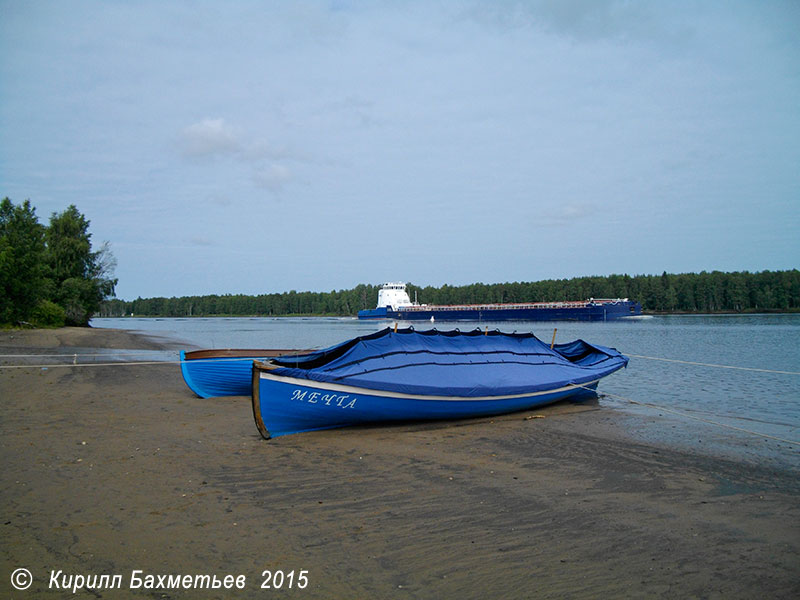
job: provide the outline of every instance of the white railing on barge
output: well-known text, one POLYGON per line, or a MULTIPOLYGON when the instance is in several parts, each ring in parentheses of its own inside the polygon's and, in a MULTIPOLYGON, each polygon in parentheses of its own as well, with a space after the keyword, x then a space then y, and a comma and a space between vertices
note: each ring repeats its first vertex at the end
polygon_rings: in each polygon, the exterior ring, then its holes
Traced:
POLYGON ((615 304, 628 301, 627 297, 626 299, 590 299, 586 301, 570 301, 548 302, 524 303, 502 303, 480 304, 442 305, 412 305, 399 307, 398 312, 451 311, 488 311, 510 309, 520 310, 521 309, 569 309, 584 308, 596 305, 615 304))

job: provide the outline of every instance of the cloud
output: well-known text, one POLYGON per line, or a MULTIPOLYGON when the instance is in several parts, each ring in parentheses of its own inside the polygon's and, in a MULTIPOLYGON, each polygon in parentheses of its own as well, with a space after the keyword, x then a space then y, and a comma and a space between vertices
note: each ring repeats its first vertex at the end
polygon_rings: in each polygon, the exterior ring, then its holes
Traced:
POLYGON ((207 119, 186 127, 181 133, 180 141, 182 154, 187 157, 194 158, 210 157, 221 155, 234 155, 241 152, 243 145, 236 130, 222 119, 207 119))
POLYGON ((590 204, 582 204, 564 204, 545 211, 541 215, 537 220, 540 223, 555 226, 567 226, 595 215, 596 211, 596 207, 590 204))
POLYGON ((191 237, 186 240, 190 245, 195 246, 207 247, 216 246, 217 242, 211 239, 203 237, 191 237))
POLYGON ((280 190, 292 177, 291 171, 286 167, 282 165, 273 163, 265 168, 256 170, 253 176, 254 181, 258 186, 274 192, 280 190))
POLYGON ((688 43, 694 35, 691 23, 684 20, 680 10, 668 9, 664 10, 655 3, 631 2, 624 0, 512 0, 511 2, 488 6, 479 3, 471 13, 477 21, 505 28, 534 28, 582 42, 593 42, 610 39, 655 42, 672 46, 688 43))
MULTIPOLYGON (((228 123, 222 118, 207 118, 186 127, 180 132, 180 147, 182 156, 192 161, 218 157, 226 157, 231 159, 233 164, 243 166, 251 172, 251 178, 257 187, 277 192, 292 178, 292 174, 289 168, 277 162, 290 158, 290 153, 284 148, 274 148, 264 140, 252 139, 240 133, 240 129, 228 123), (265 166, 263 161, 272 161, 265 166)), ((230 199, 217 196, 210 199, 216 203, 222 205, 230 205, 230 199)))
POLYGON ((228 195, 224 193, 218 192, 214 192, 208 195, 208 200, 209 202, 215 205, 223 207, 229 207, 234 204, 233 199, 228 195))

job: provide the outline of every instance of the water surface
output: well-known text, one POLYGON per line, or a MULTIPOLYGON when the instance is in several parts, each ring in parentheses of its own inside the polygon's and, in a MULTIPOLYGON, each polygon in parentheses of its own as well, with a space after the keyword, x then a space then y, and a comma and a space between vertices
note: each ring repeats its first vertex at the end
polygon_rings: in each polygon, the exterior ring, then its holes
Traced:
MULTIPOLYGON (((705 443, 709 450, 752 458, 800 464, 800 444, 789 444, 782 440, 800 442, 800 340, 800 315, 662 316, 652 318, 591 323, 482 322, 414 323, 416 329, 498 329, 502 331, 532 332, 549 344, 555 331, 557 343, 579 339, 616 348, 632 357, 629 366, 600 383, 601 405, 652 419, 642 428, 640 419, 631 421, 631 434, 642 439, 665 440, 680 446, 697 448, 705 443), (662 358, 683 362, 666 362, 653 359, 662 358), (722 367, 742 367, 758 371, 722 367)), ((360 321, 353 318, 126 318, 92 320, 92 326, 128 329, 182 341, 190 348, 321 348, 392 325, 393 322, 360 321)), ((399 327, 411 325, 400 321, 399 327)))

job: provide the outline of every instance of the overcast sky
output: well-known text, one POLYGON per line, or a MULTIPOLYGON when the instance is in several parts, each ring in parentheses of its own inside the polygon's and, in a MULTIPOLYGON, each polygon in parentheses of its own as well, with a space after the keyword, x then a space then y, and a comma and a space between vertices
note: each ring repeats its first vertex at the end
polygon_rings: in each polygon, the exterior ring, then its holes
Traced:
POLYGON ((107 239, 116 258, 119 298, 338 289, 395 279, 426 285, 528 281, 589 275, 800 268, 800 2, 553 0, 508 2, 219 2, 127 2, 0 0, 0 195, 18 203, 30 198, 42 222, 73 203, 90 219, 95 247, 107 239))

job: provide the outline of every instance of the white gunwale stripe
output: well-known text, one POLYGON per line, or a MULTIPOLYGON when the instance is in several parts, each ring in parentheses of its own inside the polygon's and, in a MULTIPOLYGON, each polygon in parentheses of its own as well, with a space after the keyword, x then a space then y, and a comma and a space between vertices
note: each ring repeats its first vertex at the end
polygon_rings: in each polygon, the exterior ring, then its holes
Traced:
POLYGON ((260 371, 260 378, 291 385, 352 394, 357 394, 407 399, 445 401, 471 401, 502 400, 538 396, 592 386, 600 381, 599 379, 581 384, 570 384, 557 388, 534 392, 506 395, 472 397, 425 395, 419 395, 377 390, 340 384, 274 375, 268 372, 260 371))

